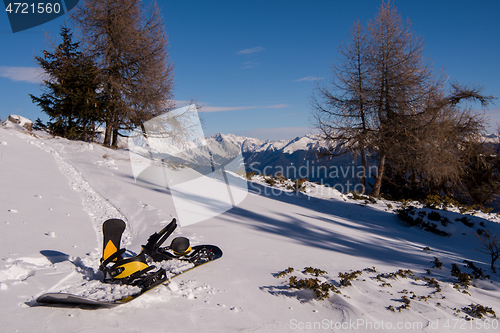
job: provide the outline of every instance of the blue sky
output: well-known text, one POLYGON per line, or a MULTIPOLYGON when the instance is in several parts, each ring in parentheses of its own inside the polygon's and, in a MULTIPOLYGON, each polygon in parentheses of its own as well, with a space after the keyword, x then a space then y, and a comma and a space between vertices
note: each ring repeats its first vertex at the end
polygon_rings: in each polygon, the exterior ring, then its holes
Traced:
MULTIPOLYGON (((179 1, 157 1, 162 8, 169 40, 169 53, 175 68, 175 99, 179 101, 195 99, 204 106, 202 114, 206 134, 229 133, 265 139, 290 139, 313 131, 310 113, 310 99, 315 83, 329 78, 331 62, 336 60, 338 47, 355 20, 359 19, 362 23, 375 16, 382 0, 322 1, 289 0, 245 1, 224 0, 216 1, 183 0, 179 1)), ((484 93, 500 98, 500 1, 433 0, 411 1, 395 0, 394 4, 403 17, 413 21, 413 30, 423 35, 426 42, 426 56, 432 60, 436 69, 444 69, 451 80, 485 86, 484 93)), ((5 12, 0 15, 0 34, 2 49, 0 53, 0 118, 4 119, 11 113, 22 115, 34 120, 38 117, 45 121, 49 119, 31 101, 28 94, 41 95, 41 87, 33 73, 37 66, 33 58, 49 47, 44 36, 47 32, 53 39, 58 37, 59 29, 66 16, 31 29, 13 34, 5 12)), ((482 110, 489 118, 488 131, 495 131, 500 121, 500 99, 487 110, 482 110)))

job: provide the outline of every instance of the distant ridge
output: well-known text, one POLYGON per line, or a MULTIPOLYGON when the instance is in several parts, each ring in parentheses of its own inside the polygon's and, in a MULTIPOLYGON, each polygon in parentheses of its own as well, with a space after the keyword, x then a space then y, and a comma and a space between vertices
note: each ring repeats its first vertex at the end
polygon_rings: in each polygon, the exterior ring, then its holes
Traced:
POLYGON ((242 153, 245 163, 247 172, 254 172, 258 174, 273 175, 280 173, 290 179, 306 178, 311 181, 336 187, 340 190, 353 189, 355 185, 359 183, 358 170, 359 163, 358 159, 347 154, 336 158, 319 160, 316 153, 322 150, 326 150, 328 146, 319 135, 311 134, 289 140, 270 141, 228 134, 217 133, 207 138, 207 145, 212 141, 220 142, 225 141, 241 147, 242 153))

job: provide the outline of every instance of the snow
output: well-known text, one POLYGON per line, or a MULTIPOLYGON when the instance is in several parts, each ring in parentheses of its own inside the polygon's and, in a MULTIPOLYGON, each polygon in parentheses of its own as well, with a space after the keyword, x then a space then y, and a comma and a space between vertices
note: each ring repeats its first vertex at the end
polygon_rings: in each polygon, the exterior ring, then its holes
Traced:
MULTIPOLYGON (((127 149, 111 150, 97 144, 73 141, 52 137, 44 133, 0 127, 0 183, 2 187, 0 202, 0 297, 2 332, 230 332, 241 331, 266 332, 427 332, 498 331, 498 320, 488 315, 468 322, 463 309, 473 303, 489 307, 500 314, 500 275, 489 268, 489 256, 481 252, 476 232, 479 227, 496 233, 500 232, 498 215, 477 212, 467 216, 474 224, 473 228, 455 219, 464 217, 457 208, 452 207, 445 211, 417 206, 416 215, 425 210, 424 220, 430 222, 429 213, 436 211, 451 222, 445 226, 436 220, 438 227, 452 235, 443 237, 415 227, 409 227, 396 217, 395 210, 400 204, 384 200, 358 200, 327 187, 305 182, 305 193, 287 189, 288 181, 270 186, 261 175, 248 184, 249 193, 240 204, 228 211, 202 222, 178 228, 173 236, 189 237, 191 244, 216 244, 225 253, 221 259, 185 273, 135 300, 119 307, 92 311, 69 307, 47 307, 36 303, 36 297, 51 290, 93 295, 97 299, 114 299, 134 290, 99 284, 101 274, 98 269, 102 246, 101 224, 108 218, 121 218, 128 224, 122 242, 131 255, 138 253, 150 234, 160 230, 177 214, 170 190, 160 182, 148 182, 146 176, 135 181, 127 149), (310 266, 327 272, 317 278, 320 283, 330 283, 340 291, 318 301, 312 291, 288 288, 289 276, 306 279, 316 277, 302 271, 310 266), (453 286, 459 281, 449 273, 455 262, 465 273, 464 260, 471 261, 491 279, 475 279, 468 289, 453 286), (350 286, 342 287, 339 273, 357 273, 350 286), (296 270, 278 279, 277 274, 290 266, 296 270), (436 257, 443 263, 442 267, 432 267, 436 257), (400 308, 408 302, 410 308, 400 308)), ((175 262, 158 263, 170 272, 185 268, 175 262)), ((288 145, 307 146, 308 138, 293 141, 288 145)))
POLYGON ((254 154, 258 153, 279 151, 285 154, 292 154, 297 151, 300 150, 324 149, 329 146, 322 140, 321 140, 319 135, 310 134, 303 137, 298 137, 294 139, 288 140, 267 141, 254 138, 249 138, 242 136, 237 136, 233 134, 225 134, 217 133, 206 139, 208 143, 215 141, 220 142, 225 141, 241 147, 243 152, 249 154, 254 154))
MULTIPOLYGON (((32 124, 33 125, 32 121, 27 118, 17 115, 9 115, 8 119, 4 122, 4 126, 8 128, 14 128, 20 130, 26 130, 31 129, 32 124)), ((1 144, 5 144, 7 143, 1 142, 0 143, 1 144)))

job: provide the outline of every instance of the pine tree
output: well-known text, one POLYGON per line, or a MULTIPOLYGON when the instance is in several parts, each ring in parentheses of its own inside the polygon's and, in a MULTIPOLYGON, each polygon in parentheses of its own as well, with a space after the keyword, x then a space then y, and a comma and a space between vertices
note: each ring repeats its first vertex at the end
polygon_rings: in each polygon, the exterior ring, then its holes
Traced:
POLYGON ((34 130, 47 130, 47 127, 40 118, 37 118, 32 128, 34 130))
POLYGON ((57 46, 53 52, 43 51, 43 56, 38 56, 34 58, 48 76, 48 80, 44 80, 45 92, 39 97, 30 94, 32 101, 40 106, 50 119, 48 128, 52 134, 73 139, 87 139, 93 136, 95 124, 100 121, 102 112, 102 97, 99 92, 98 70, 92 60, 86 57, 79 49, 79 42, 73 42, 71 30, 65 26, 61 26, 60 34, 63 42, 57 46))

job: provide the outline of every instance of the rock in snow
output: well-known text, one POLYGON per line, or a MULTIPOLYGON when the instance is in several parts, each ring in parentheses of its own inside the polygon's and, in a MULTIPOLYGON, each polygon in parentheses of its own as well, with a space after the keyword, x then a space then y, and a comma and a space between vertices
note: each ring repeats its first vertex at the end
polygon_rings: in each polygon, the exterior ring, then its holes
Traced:
POLYGON ((33 122, 27 118, 17 115, 9 115, 7 119, 4 123, 5 126, 14 128, 23 129, 30 131, 32 130, 33 122))

